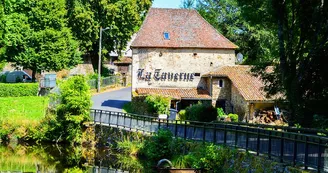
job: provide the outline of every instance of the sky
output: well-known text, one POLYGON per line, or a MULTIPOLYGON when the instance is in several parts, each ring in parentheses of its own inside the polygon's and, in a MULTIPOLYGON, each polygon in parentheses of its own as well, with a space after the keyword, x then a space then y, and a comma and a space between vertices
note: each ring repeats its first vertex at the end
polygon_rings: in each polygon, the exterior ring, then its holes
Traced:
POLYGON ((182 0, 154 0, 153 3, 152 7, 163 8, 180 8, 181 4, 182 4, 182 0))

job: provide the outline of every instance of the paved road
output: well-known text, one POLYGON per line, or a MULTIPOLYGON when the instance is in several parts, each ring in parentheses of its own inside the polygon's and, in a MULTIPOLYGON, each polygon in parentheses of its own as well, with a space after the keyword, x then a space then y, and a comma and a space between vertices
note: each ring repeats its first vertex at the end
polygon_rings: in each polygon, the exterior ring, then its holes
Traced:
POLYGON ((126 88, 118 90, 107 92, 95 95, 92 98, 93 104, 92 108, 95 109, 107 110, 112 111, 122 112, 122 109, 123 105, 131 101, 131 88, 129 87, 130 88, 126 88))

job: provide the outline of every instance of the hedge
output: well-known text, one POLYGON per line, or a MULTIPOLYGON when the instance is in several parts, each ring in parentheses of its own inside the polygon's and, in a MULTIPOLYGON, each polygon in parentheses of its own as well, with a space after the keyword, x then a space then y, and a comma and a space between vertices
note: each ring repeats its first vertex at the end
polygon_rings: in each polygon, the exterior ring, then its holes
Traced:
POLYGON ((18 83, 12 84, 4 83, 0 83, 0 97, 13 97, 30 96, 37 96, 38 92, 38 87, 39 87, 38 83, 18 83))

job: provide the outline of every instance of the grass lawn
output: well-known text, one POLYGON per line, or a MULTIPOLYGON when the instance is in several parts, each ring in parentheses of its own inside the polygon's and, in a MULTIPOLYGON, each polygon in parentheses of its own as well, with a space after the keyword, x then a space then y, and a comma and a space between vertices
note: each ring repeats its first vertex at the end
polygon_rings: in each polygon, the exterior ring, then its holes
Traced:
POLYGON ((0 121, 7 120, 40 120, 45 117, 46 112, 49 101, 49 98, 47 97, 29 96, 31 97, 0 97, 0 121))

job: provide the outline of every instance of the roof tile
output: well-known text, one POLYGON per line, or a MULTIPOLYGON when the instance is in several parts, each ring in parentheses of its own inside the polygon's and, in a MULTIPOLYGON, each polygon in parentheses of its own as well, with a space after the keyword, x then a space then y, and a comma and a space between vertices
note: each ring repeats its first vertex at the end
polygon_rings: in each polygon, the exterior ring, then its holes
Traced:
POLYGON ((238 47, 222 35, 199 14, 196 10, 184 9, 171 9, 151 8, 148 13, 146 18, 141 28, 131 46, 132 47, 148 47, 171 48, 201 48, 224 49, 234 49, 238 48, 238 47), (164 36, 164 32, 168 32, 170 35, 170 39, 165 41, 164 36))
MULTIPOLYGON (((253 76, 250 71, 251 70, 251 66, 243 65, 236 65, 234 66, 225 66, 220 68, 216 71, 203 75, 203 77, 209 76, 216 77, 227 77, 231 80, 232 84, 236 87, 245 100, 250 101, 270 101, 277 97, 270 98, 266 97, 266 93, 263 89, 264 85, 263 81, 258 77, 253 76)), ((272 68, 269 68, 269 72, 270 70, 272 68)))
POLYGON ((211 97, 208 91, 203 89, 191 88, 187 89, 171 88, 167 89, 157 88, 137 88, 136 91, 139 95, 157 94, 159 95, 168 96, 177 99, 211 99, 211 97))

